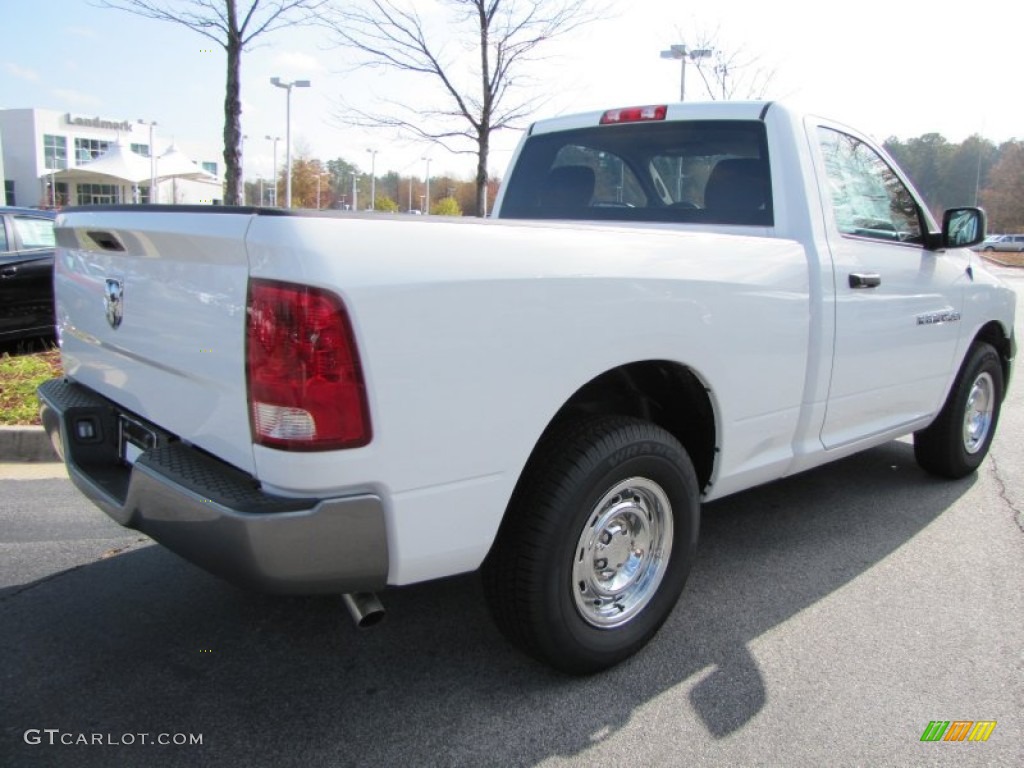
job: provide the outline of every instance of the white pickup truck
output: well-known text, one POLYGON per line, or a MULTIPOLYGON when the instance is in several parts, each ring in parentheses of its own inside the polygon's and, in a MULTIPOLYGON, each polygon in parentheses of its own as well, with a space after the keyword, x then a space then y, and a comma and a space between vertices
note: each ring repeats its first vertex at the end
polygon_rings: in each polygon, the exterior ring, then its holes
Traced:
POLYGON ((935 475, 956 478, 975 471, 990 447, 1014 356, 1014 298, 968 250, 985 236, 983 211, 955 208, 937 225, 902 173, 879 147, 850 128, 772 103, 714 103, 618 109, 538 122, 524 135, 489 221, 251 209, 144 206, 74 209, 58 216, 55 289, 65 377, 40 387, 42 417, 77 486, 109 515, 214 573, 270 592, 341 593, 358 621, 378 616, 377 591, 482 568, 487 599, 501 631, 525 652, 570 674, 591 672, 616 664, 646 644, 673 609, 694 558, 701 504, 912 433, 919 465, 935 475))

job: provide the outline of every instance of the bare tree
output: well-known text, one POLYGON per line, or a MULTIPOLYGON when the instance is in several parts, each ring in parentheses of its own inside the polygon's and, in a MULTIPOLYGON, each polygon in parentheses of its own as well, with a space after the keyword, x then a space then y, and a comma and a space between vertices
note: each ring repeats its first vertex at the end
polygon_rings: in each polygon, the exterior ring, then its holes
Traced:
POLYGON ((425 75, 433 79, 439 93, 436 108, 423 110, 388 100, 379 111, 346 108, 338 117, 342 122, 363 127, 388 127, 437 144, 456 154, 476 154, 477 160, 475 179, 477 216, 486 216, 487 165, 492 131, 518 126, 536 108, 537 99, 526 92, 528 64, 540 60, 538 49, 548 42, 600 17, 604 9, 592 0, 438 0, 449 12, 450 23, 432 33, 411 0, 362 0, 339 10, 330 22, 340 45, 355 50, 359 66, 380 66, 392 70, 425 75), (478 62, 473 73, 478 85, 462 89, 459 83, 466 69, 457 54, 471 48, 478 62))
POLYGON ((708 59, 694 58, 693 62, 698 72, 710 100, 755 99, 765 99, 775 75, 775 70, 765 66, 758 55, 752 53, 741 46, 735 47, 724 41, 719 31, 696 30, 690 37, 694 43, 690 47, 694 50, 707 50, 713 52, 708 59))
POLYGON ((313 21, 317 10, 324 6, 329 0, 251 0, 240 14, 237 0, 102 0, 101 6, 129 12, 142 17, 180 24, 212 40, 226 50, 227 62, 223 133, 225 170, 225 200, 232 203, 239 199, 240 181, 241 108, 240 95, 241 54, 257 37, 283 28, 313 21))
POLYGON ((698 62, 697 68, 705 82, 712 100, 751 99, 763 99, 770 88, 775 72, 760 65, 757 59, 741 49, 733 51, 720 49, 715 52, 714 63, 709 72, 698 62))

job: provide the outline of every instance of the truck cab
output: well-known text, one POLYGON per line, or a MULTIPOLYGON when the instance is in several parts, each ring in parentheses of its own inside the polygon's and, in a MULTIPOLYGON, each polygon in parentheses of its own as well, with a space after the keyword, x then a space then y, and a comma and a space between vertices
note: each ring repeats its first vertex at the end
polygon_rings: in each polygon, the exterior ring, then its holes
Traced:
MULTIPOLYGON (((530 127, 513 156, 512 170, 496 201, 494 217, 505 219, 559 219, 734 234, 800 242, 805 251, 810 293, 810 346, 805 402, 810 403, 809 423, 787 473, 857 450, 877 436, 898 428, 912 429, 934 412, 945 394, 952 369, 985 323, 967 316, 986 277, 976 274, 969 249, 984 239, 984 213, 976 208, 955 209, 939 225, 894 161, 868 137, 850 127, 772 102, 713 102, 632 107, 540 121, 530 127)), ((992 338, 1008 352, 1007 336, 992 329, 992 338)))

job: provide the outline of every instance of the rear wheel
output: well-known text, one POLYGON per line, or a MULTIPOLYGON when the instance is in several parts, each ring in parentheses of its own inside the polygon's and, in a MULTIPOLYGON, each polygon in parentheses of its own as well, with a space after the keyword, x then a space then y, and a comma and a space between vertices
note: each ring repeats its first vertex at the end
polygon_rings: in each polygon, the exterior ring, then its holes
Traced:
POLYGON ((626 659, 649 641, 669 615, 685 583, 695 553, 699 516, 698 484, 691 461, 678 441, 663 429, 645 422, 619 417, 586 417, 562 425, 545 438, 520 481, 497 541, 482 570, 489 606, 498 626, 511 641, 532 656, 562 671, 578 674, 596 672, 626 659))
POLYGON ((977 342, 971 347, 944 406, 936 419, 928 428, 914 434, 915 459, 927 472, 956 480, 974 472, 987 455, 997 424, 1004 391, 1003 369, 998 352, 989 343, 977 342))

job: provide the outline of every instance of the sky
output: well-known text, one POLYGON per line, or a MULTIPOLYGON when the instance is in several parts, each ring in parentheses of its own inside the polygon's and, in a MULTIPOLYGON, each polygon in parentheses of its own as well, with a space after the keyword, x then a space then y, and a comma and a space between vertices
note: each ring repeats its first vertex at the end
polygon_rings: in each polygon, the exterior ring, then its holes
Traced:
MULTIPOLYGON (((998 143, 1015 138, 1024 140, 1024 100, 1019 95, 1024 60, 1020 54, 1020 33, 1024 26, 1024 6, 992 0, 913 2, 863 0, 845 5, 777 0, 718 0, 701 5, 675 0, 604 0, 609 11, 591 24, 546 44, 547 59, 532 68, 529 94, 543 98, 530 119, 608 108, 679 100, 680 64, 658 55, 672 44, 710 44, 733 59, 733 81, 768 78, 764 95, 849 124, 881 140, 893 136, 904 140, 935 132, 956 143, 975 133, 998 143)), ((183 27, 100 7, 88 0, 0 0, 5 44, 0 51, 0 108, 43 108, 119 121, 155 121, 157 150, 172 140, 194 159, 221 162, 225 53, 208 39, 183 27)), ((338 118, 348 105, 366 110, 383 100, 426 105, 439 103, 432 80, 352 67, 350 54, 334 45, 322 30, 292 27, 258 39, 242 59, 243 162, 246 179, 273 176, 274 144, 264 137, 279 135, 278 162, 285 163, 286 92, 270 85, 270 78, 311 80, 311 88, 291 90, 292 153, 327 159, 342 157, 369 172, 424 176, 429 156, 432 176, 444 173, 469 178, 475 160, 384 131, 348 128, 338 118)), ((466 56, 439 0, 413 0, 456 62, 466 56)), ((495 133, 489 173, 503 176, 521 131, 495 133)), ((687 101, 708 97, 692 64, 686 78, 687 101)))

